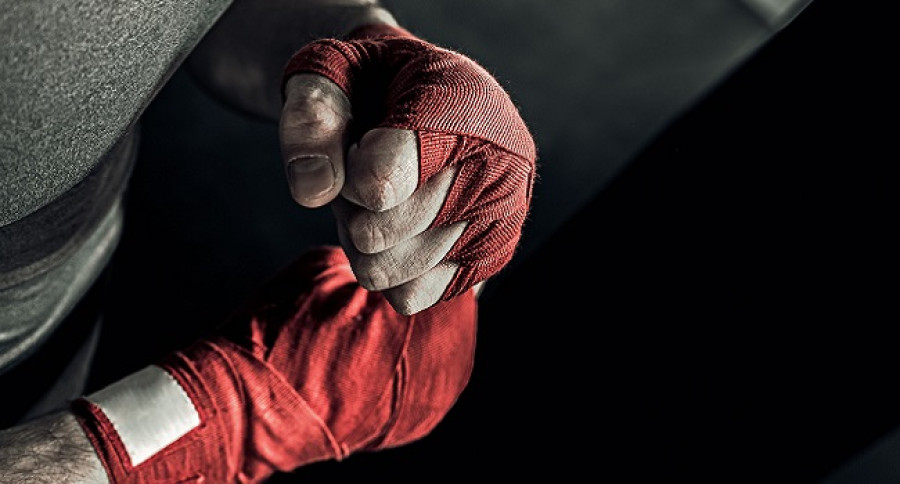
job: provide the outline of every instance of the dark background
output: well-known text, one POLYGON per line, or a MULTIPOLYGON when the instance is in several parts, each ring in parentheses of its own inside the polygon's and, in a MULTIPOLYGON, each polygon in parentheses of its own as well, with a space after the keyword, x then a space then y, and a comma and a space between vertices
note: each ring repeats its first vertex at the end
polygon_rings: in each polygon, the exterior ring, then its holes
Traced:
MULTIPOLYGON (((411 482, 445 479, 546 477, 552 481, 669 482, 816 482, 900 423, 900 395, 895 391, 898 362, 896 292, 897 201, 893 90, 883 52, 888 30, 875 27, 880 17, 855 4, 817 0, 781 31, 734 2, 489 2, 389 2, 401 22, 427 39, 465 51, 484 63, 509 89, 536 135, 542 169, 531 216, 516 261, 488 285, 481 304, 479 343, 472 382, 445 420, 429 437, 406 447, 308 466, 275 482, 305 482, 359 478, 411 482)), ((107 313, 94 384, 126 374, 217 323, 252 288, 308 246, 337 241, 328 210, 306 210, 291 204, 281 171, 275 126, 228 111, 202 92, 187 72, 178 71, 143 116, 141 154, 130 191, 125 234, 114 265, 112 306, 107 313)))

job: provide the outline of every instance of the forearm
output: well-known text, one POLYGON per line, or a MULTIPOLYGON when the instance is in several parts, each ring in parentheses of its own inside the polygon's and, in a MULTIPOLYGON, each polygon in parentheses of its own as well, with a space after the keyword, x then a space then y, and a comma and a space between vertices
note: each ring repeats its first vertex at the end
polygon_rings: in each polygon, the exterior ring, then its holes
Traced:
POLYGON ((288 60, 294 52, 311 41, 321 38, 342 36, 357 26, 372 23, 398 24, 393 16, 375 0, 236 0, 217 24, 204 38, 189 58, 188 66, 195 78, 217 98, 244 112, 274 121, 279 119, 283 102, 280 83, 282 72, 288 60))
POLYGON ((108 483, 106 474, 92 446, 74 416, 68 412, 60 412, 7 429, 0 431, 0 482, 19 483, 17 482, 62 484, 73 483, 108 483))
POLYGON ((411 443, 428 435, 452 407, 467 384, 472 369, 478 308, 472 292, 428 309, 412 318, 398 314, 378 293, 370 293, 357 284, 345 254, 339 248, 325 246, 305 254, 260 288, 215 335, 203 338, 87 396, 73 401, 69 412, 60 413, 0 432, 0 482, 56 483, 159 482, 261 483, 275 473, 326 460, 341 460, 355 452, 372 452, 411 443))

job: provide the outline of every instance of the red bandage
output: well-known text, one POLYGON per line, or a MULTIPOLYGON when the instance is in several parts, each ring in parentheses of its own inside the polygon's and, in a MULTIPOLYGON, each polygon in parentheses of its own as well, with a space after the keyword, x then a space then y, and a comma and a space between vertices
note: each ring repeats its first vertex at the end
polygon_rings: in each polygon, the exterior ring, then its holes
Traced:
POLYGON ((286 66, 283 82, 295 73, 315 73, 329 78, 344 90, 353 105, 354 131, 358 134, 378 126, 414 130, 418 137, 420 161, 419 186, 445 167, 460 163, 460 171, 432 227, 468 221, 470 225, 445 257, 461 266, 441 299, 447 300, 495 274, 509 262, 518 244, 530 205, 536 169, 536 150, 532 137, 509 96, 492 75, 474 61, 459 53, 439 47, 417 38, 404 29, 383 25, 371 25, 354 30, 345 40, 328 39, 312 42, 297 52, 286 66))
POLYGON ((202 339, 186 349, 167 356, 151 371, 139 372, 137 389, 109 388, 73 403, 73 408, 113 483, 186 482, 261 482, 277 471, 288 471, 313 462, 344 458, 356 451, 372 451, 405 444, 424 437, 443 419, 469 381, 474 355, 477 307, 472 291, 410 317, 397 314, 380 294, 366 291, 356 283, 343 251, 328 247, 309 252, 274 279, 215 337, 202 339), (199 417, 183 431, 167 430, 165 426, 183 427, 175 411, 166 412, 169 422, 158 418, 159 407, 177 402, 183 394, 187 413, 199 417), (157 448, 147 442, 162 432, 171 442, 157 448), (142 440, 134 435, 143 432, 151 436, 142 440), (150 393, 146 388, 159 386, 162 390, 150 393), (161 394, 172 394, 160 403, 161 394), (128 395, 143 391, 145 396, 128 395))

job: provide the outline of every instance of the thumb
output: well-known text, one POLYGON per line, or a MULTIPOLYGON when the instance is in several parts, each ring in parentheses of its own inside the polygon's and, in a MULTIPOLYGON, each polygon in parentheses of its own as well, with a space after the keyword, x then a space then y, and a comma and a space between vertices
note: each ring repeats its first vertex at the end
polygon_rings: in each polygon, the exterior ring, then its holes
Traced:
POLYGON ((345 153, 349 143, 349 126, 351 119, 351 109, 349 100, 342 90, 330 80, 320 75, 302 73, 291 76, 285 85, 285 99, 279 126, 279 135, 284 166, 291 193, 296 202, 305 207, 314 208, 327 204, 341 192, 345 177, 345 153))

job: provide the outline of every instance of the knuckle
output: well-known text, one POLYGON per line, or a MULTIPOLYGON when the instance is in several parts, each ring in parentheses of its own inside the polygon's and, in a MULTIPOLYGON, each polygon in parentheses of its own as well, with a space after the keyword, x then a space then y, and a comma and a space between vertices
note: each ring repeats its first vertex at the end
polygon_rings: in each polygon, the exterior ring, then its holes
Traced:
POLYGON ((381 251, 385 249, 387 245, 387 238, 384 232, 384 227, 371 217, 360 215, 349 220, 347 225, 349 233, 356 249, 365 254, 373 254, 381 251))
POLYGON ((398 192, 396 181, 390 176, 382 176, 376 171, 369 169, 355 170, 352 182, 353 189, 363 206, 373 211, 380 212, 393 207, 396 203, 400 196, 398 192))
POLYGON ((408 290, 404 285, 397 288, 386 291, 384 291, 384 295, 391 305, 397 312, 407 316, 412 315, 424 309, 417 294, 408 290))
POLYGON ((398 312, 405 315, 411 315, 422 311, 430 307, 436 303, 440 295, 419 283, 419 278, 406 284, 384 291, 383 293, 393 308, 398 312))
POLYGON ((323 134, 332 132, 340 128, 346 120, 332 111, 326 110, 317 105, 303 102, 298 102, 291 105, 286 105, 282 118, 282 130, 287 132, 294 131, 309 135, 323 134))
POLYGON ((409 295, 404 291, 398 290, 389 290, 383 292, 385 297, 393 308, 399 313, 408 316, 414 314, 420 310, 415 303, 409 299, 409 295))
POLYGON ((367 289, 374 291, 380 291, 393 287, 390 266, 380 261, 381 258, 372 256, 362 256, 357 261, 357 266, 355 270, 359 283, 367 289))
POLYGON ((282 131, 297 130, 309 133, 322 132, 330 132, 340 128, 347 122, 350 116, 350 111, 344 104, 338 94, 333 93, 328 87, 319 84, 308 83, 295 86, 282 108, 281 125, 282 131))
POLYGON ((381 211, 391 208, 412 194, 418 183, 418 158, 415 140, 403 140, 414 135, 402 130, 390 130, 376 129, 368 132, 356 146, 353 156, 355 162, 348 166, 349 178, 360 202, 370 209, 376 211, 381 211))

